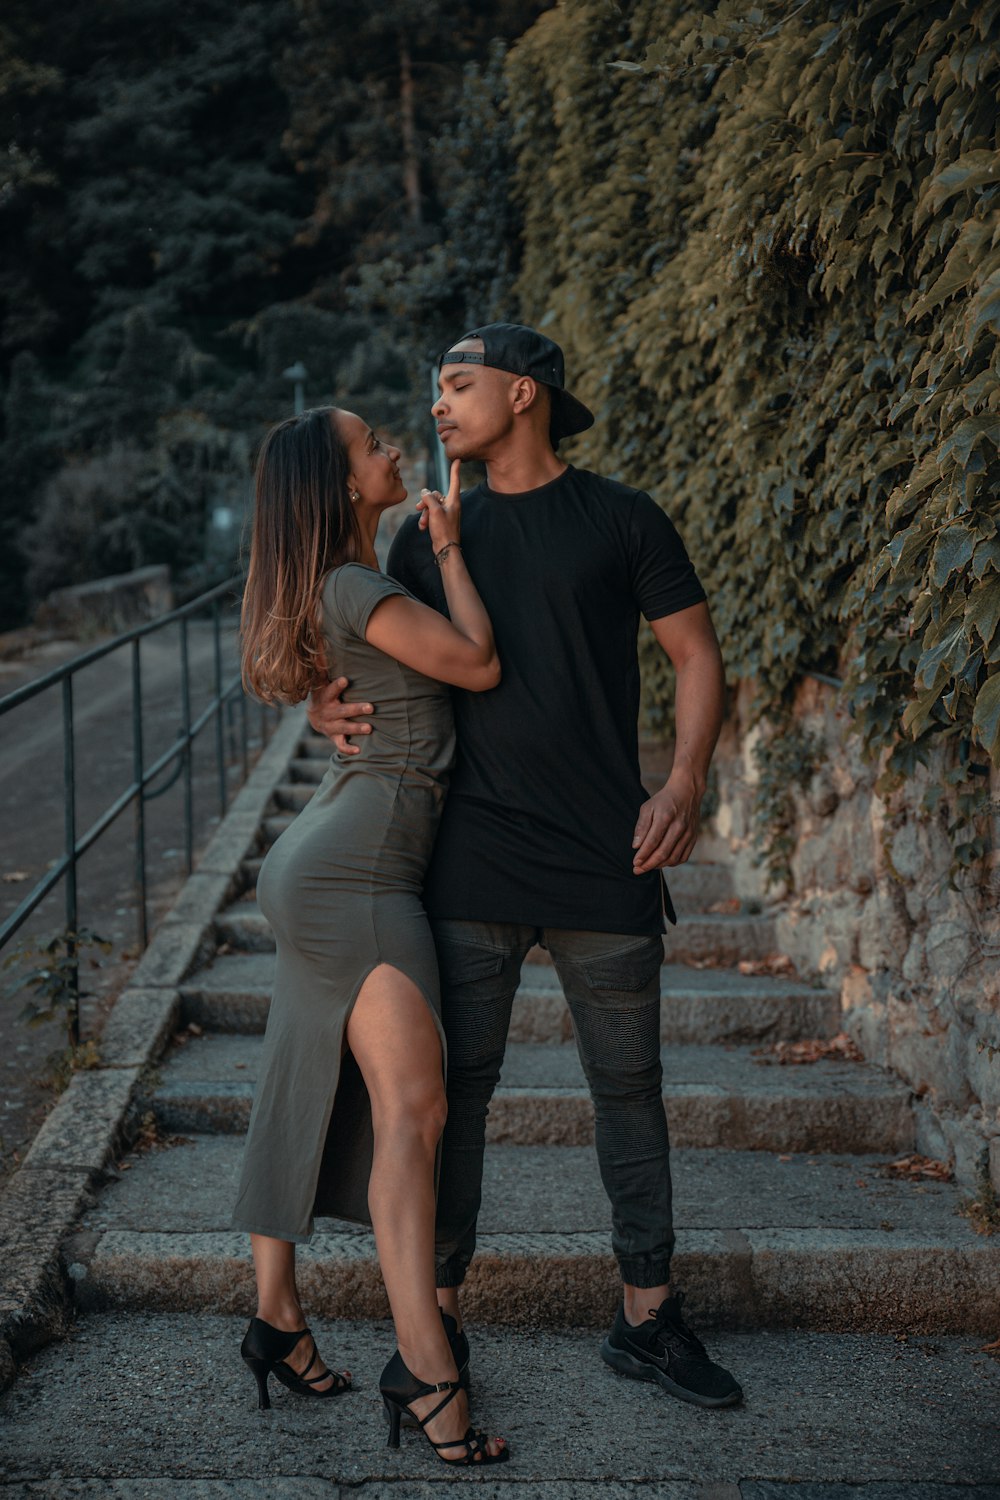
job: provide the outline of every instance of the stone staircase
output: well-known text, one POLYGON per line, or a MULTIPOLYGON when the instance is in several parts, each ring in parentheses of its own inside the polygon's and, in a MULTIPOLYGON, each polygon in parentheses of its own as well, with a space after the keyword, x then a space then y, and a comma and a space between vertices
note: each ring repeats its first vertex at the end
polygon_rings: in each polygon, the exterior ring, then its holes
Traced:
MULTIPOLYGON (((740 960, 762 960, 776 949, 772 917, 736 902, 728 868, 706 862, 675 871, 671 884, 681 921, 669 933, 661 987, 664 1096, 672 1134, 677 1236, 676 1281, 685 1288, 698 1328, 990 1333, 1000 1301, 1000 1252, 960 1215, 957 1189, 944 1182, 899 1180, 886 1171, 887 1162, 914 1149, 909 1092, 895 1078, 862 1063, 826 1059, 803 1066, 781 1066, 774 1043, 834 1036, 839 1020, 835 996, 800 981, 739 972, 740 960)), ((308 801, 327 764, 326 742, 303 737, 241 872, 242 889, 215 918, 218 953, 181 986, 183 1031, 141 1100, 166 1144, 133 1154, 85 1218, 71 1247, 78 1305, 89 1311, 128 1310, 247 1312, 254 1298, 246 1238, 228 1225, 274 971, 273 941, 253 895, 262 852, 308 801)), ((480 1322, 555 1328, 608 1323, 616 1299, 616 1271, 609 1252, 610 1215, 592 1146, 592 1112, 558 981, 542 950, 533 950, 517 996, 501 1085, 491 1110, 480 1249, 466 1292, 467 1313, 480 1322)), ((316 1238, 300 1258, 302 1287, 312 1314, 380 1319, 387 1311, 370 1233, 321 1220, 316 1238)))
MULTIPOLYGON (((540 1500, 1000 1500, 1000 1362, 992 1357, 1000 1316, 1000 1239, 975 1236, 949 1183, 894 1179, 884 1165, 913 1147, 912 1103, 904 1086, 878 1069, 844 1059, 782 1067, 774 1046, 834 1035, 838 1008, 826 990, 739 966, 775 947, 770 914, 735 900, 725 850, 704 842, 716 859, 677 871, 671 884, 683 919, 670 933, 662 986, 664 1092, 672 1133, 678 1247, 675 1272, 693 1325, 745 1388, 743 1404, 710 1413, 613 1374, 598 1357, 599 1340, 616 1304, 617 1272, 609 1253, 610 1215, 591 1142, 592 1114, 555 973, 537 950, 523 972, 501 1086, 491 1109, 480 1248, 463 1300, 471 1322, 474 1415, 511 1439, 512 1463, 475 1479, 485 1500, 515 1487, 540 1500)), ((203 1500, 348 1500, 431 1500, 463 1476, 442 1466, 415 1434, 390 1451, 376 1378, 394 1342, 370 1233, 326 1220, 297 1260, 303 1301, 325 1357, 355 1373, 353 1394, 320 1404, 272 1388, 273 1410, 261 1414, 237 1350, 255 1299, 247 1239, 228 1224, 268 1004, 274 953, 253 897, 261 855, 321 777, 328 749, 307 735, 288 718, 256 782, 234 806, 116 1007, 103 1040, 105 1068, 77 1076, 18 1176, 19 1195, 6 1220, 16 1244, 41 1247, 31 1261, 47 1293, 72 1285, 73 1326, 32 1354, 0 1401, 0 1500, 203 1500), (119 1158, 121 1119, 136 1091, 146 1121, 136 1149, 119 1158), (147 1061, 174 1034, 154 1073, 147 1061)), ((29 1305, 23 1287, 0 1287, 0 1311, 29 1305)))

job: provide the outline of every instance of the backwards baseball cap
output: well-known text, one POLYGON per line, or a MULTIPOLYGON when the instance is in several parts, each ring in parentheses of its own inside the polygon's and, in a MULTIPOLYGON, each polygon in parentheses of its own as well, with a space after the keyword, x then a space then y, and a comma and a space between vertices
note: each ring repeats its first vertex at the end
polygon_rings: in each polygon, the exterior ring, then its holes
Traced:
POLYGON ((493 323, 468 331, 456 343, 477 339, 483 342, 483 351, 456 351, 453 345, 439 357, 439 367, 449 363, 479 364, 499 369, 513 374, 529 376, 549 388, 551 399, 550 435, 554 446, 563 438, 587 430, 596 420, 592 412, 566 390, 563 351, 556 343, 529 327, 507 323, 493 323))

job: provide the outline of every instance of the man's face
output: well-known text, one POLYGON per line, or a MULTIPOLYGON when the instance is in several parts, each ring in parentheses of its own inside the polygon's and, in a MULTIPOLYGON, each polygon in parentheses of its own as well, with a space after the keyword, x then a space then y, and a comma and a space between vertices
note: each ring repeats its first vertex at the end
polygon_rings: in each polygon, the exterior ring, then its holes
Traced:
MULTIPOLYGON (((446 363, 441 366, 438 383, 440 394, 431 411, 448 459, 486 459, 499 442, 508 437, 514 428, 514 404, 522 377, 480 364, 446 363)), ((483 342, 478 339, 469 339, 452 346, 448 353, 483 352, 483 342)))

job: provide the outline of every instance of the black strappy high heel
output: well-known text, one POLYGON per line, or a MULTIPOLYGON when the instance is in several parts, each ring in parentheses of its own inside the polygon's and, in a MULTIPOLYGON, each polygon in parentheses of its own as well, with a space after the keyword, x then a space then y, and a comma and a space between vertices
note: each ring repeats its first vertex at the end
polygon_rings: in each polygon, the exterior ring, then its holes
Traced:
POLYGON ((470 1391, 470 1346, 464 1330, 459 1330, 456 1319, 442 1310, 441 1317, 458 1370, 459 1382, 468 1395, 470 1391))
MULTIPOLYGON (((458 1329, 457 1320, 442 1310, 441 1317, 458 1372, 459 1384, 468 1396, 470 1392, 470 1349, 467 1337, 463 1331, 458 1329)), ((403 1415, 401 1426, 408 1429, 416 1429, 418 1425, 415 1418, 403 1415)))
POLYGON ((345 1375, 325 1369, 322 1373, 310 1377, 309 1372, 319 1359, 317 1346, 309 1328, 288 1332, 278 1329, 255 1316, 251 1321, 241 1347, 241 1354, 257 1381, 260 1411, 269 1409, 268 1376, 272 1373, 290 1390, 297 1394, 323 1399, 333 1397, 351 1389, 351 1381, 345 1375), (306 1335, 312 1341, 312 1358, 300 1374, 286 1363, 287 1356, 306 1335), (315 1388, 329 1377, 333 1383, 324 1390, 315 1388))
POLYGON ((462 1388, 460 1380, 431 1383, 421 1382, 406 1366, 397 1350, 383 1371, 379 1384, 390 1426, 388 1447, 398 1448, 401 1415, 405 1412, 422 1432, 443 1462, 455 1466, 484 1465, 505 1462, 509 1459, 509 1451, 505 1446, 498 1455, 489 1452, 487 1435, 470 1424, 462 1438, 438 1442, 432 1439, 426 1430, 428 1424, 454 1400, 462 1388), (444 1398, 422 1419, 411 1410, 410 1403, 424 1396, 445 1391, 444 1398), (447 1459, 441 1451, 447 1448, 465 1448, 461 1456, 447 1459))

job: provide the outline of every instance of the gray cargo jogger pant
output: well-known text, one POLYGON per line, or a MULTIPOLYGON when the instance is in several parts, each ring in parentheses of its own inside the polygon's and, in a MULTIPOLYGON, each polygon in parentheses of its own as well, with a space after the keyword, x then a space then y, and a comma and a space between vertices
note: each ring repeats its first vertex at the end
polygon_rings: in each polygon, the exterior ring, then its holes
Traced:
POLYGON ((663 955, 662 938, 500 923, 441 920, 432 923, 441 977, 442 1014, 448 1043, 448 1116, 443 1139, 437 1222, 437 1286, 460 1286, 475 1249, 477 1220, 481 1203, 486 1115, 500 1074, 514 998, 526 953, 538 941, 548 949, 568 1002, 578 1049, 594 1103, 596 1146, 602 1180, 612 1206, 612 1245, 624 1282, 642 1288, 667 1284, 674 1241, 667 1123, 663 1105, 660 1048, 660 967, 663 955))

